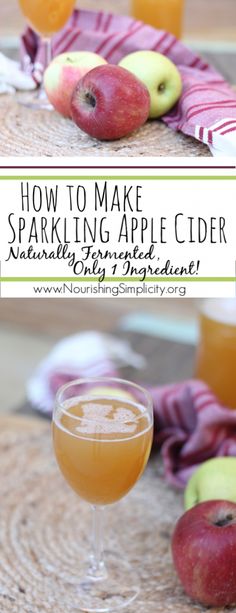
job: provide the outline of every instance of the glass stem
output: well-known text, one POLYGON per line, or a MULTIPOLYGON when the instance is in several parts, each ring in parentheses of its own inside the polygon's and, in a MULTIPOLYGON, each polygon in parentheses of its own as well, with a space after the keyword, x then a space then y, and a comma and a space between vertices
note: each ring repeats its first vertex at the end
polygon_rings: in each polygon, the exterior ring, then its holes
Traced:
POLYGON ((49 65, 52 59, 52 43, 51 38, 46 38, 44 39, 45 53, 45 70, 49 65))
POLYGON ((106 572, 103 555, 103 507, 94 505, 92 506, 93 518, 92 543, 92 556, 91 565, 89 571, 90 576, 95 580, 105 579, 106 575, 106 572))
MULTIPOLYGON (((45 65, 44 70, 47 70, 46 69, 50 63, 52 58, 52 43, 50 38, 44 38, 42 39, 44 51, 44 63, 45 65)), ((47 96, 44 88, 43 77, 39 87, 38 92, 37 98, 40 102, 44 104, 47 103, 47 96)), ((49 106, 49 101, 48 104, 49 106)))

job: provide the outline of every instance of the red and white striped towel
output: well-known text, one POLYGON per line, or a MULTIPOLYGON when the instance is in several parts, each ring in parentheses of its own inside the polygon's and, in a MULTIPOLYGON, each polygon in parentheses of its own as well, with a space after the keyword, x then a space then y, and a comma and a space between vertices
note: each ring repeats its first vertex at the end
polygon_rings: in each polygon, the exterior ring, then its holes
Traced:
POLYGON ((152 390, 154 404, 155 424, 155 431, 154 440, 161 447, 166 477, 169 482, 180 488, 184 487, 191 475, 200 463, 214 456, 236 456, 236 411, 223 407, 205 383, 197 380, 191 380, 184 382, 160 387, 152 390))
MULTIPOLYGON (((155 50, 168 56, 178 67, 181 73, 183 81, 183 93, 180 100, 171 113, 163 117, 163 121, 174 130, 178 130, 199 140, 208 145, 214 155, 231 156, 236 155, 236 95, 231 88, 225 81, 222 76, 169 33, 160 31, 126 16, 81 10, 75 10, 65 28, 53 38, 53 56, 69 50, 87 50, 95 52, 103 56, 108 62, 116 64, 127 54, 137 50, 148 49, 155 50)), ((22 37, 21 46, 22 65, 25 71, 33 75, 38 82, 42 79, 44 60, 44 51, 36 34, 32 30, 28 29, 22 37)))

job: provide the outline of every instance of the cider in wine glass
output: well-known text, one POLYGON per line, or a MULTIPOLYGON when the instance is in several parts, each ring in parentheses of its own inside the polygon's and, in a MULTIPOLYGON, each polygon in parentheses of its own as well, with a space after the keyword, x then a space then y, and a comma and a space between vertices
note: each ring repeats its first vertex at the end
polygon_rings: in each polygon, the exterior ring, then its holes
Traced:
POLYGON ((73 489, 84 499, 93 504, 105 505, 113 503, 123 497, 133 487, 145 468, 150 452, 152 440, 152 425, 148 414, 136 403, 128 400, 111 398, 85 398, 68 407, 66 413, 60 414, 54 424, 54 447, 58 463, 63 474, 73 489))
POLYGON ((206 382, 212 389, 222 403, 231 408, 236 409, 236 299, 210 299, 203 301, 202 308, 200 314, 200 336, 196 359, 196 376, 206 382))
POLYGON ((184 3, 185 0, 132 0, 132 13, 135 18, 153 26, 154 27, 161 30, 165 30, 178 38, 180 38, 182 34, 184 3))
POLYGON ((136 384, 117 379, 91 379, 72 382, 59 389, 53 416, 53 435, 55 454, 60 468, 66 480, 79 496, 91 504, 93 511, 93 527, 92 536, 93 552, 88 567, 78 579, 76 590, 76 603, 80 611, 104 613, 121 609, 129 605, 136 597, 139 591, 138 583, 129 564, 116 551, 103 554, 101 521, 103 506, 116 502, 128 493, 143 473, 150 454, 153 432, 153 416, 152 401, 148 392, 136 384), (104 394, 104 385, 108 393, 104 394))
MULTIPOLYGON (((65 25, 71 14, 75 4, 75 0, 19 0, 20 7, 28 23, 34 31, 38 34, 41 39, 41 44, 44 51, 44 60, 41 59, 41 68, 45 70, 50 63, 52 58, 51 40, 53 35, 59 31, 65 25)), ((22 105, 35 110, 54 110, 48 99, 43 86, 43 75, 41 75, 42 80, 39 88, 37 94, 32 96, 32 93, 18 101, 22 105)))
POLYGON ((35 32, 36 32, 44 38, 50 38, 63 27, 71 15, 76 0, 19 0, 20 7, 26 19, 35 32))

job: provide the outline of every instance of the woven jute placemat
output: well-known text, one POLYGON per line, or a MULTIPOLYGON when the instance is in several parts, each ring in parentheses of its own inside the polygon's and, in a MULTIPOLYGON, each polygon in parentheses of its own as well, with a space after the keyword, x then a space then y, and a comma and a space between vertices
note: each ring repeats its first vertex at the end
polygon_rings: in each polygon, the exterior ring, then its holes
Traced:
POLYGON ((71 121, 63 118, 53 111, 34 111, 18 104, 15 96, 3 95, 0 98, 0 124, 1 128, 0 145, 0 155, 5 156, 125 156, 183 156, 198 157, 211 155, 208 148, 195 140, 180 133, 175 133, 160 121, 147 122, 141 129, 129 136, 118 141, 106 142, 101 142, 91 138, 74 125, 71 121))
MULTIPOLYGON (((89 540, 91 521, 89 506, 79 499, 69 488, 60 474, 53 457, 50 429, 48 422, 22 417, 10 417, 0 419, 0 480, 1 502, 0 525, 0 613, 75 613, 76 600, 71 597, 69 578, 76 576, 83 558, 89 550, 89 540)), ((111 547, 118 547, 127 556, 139 575, 141 586, 141 594, 133 606, 127 609, 127 613, 195 613, 205 610, 185 597, 173 570, 170 552, 170 538, 175 521, 182 512, 182 496, 166 485, 162 477, 162 467, 158 458, 153 455, 143 477, 130 494, 119 503, 106 510, 106 535, 111 547)))

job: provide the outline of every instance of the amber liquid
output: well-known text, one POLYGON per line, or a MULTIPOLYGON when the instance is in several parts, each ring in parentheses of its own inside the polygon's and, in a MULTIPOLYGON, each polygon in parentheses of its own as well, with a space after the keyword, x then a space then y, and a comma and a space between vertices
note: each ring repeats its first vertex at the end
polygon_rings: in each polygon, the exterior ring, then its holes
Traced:
POLYGON ((144 22, 158 29, 165 30, 179 38, 181 37, 182 33, 183 15, 184 7, 184 0, 132 0, 132 13, 135 18, 144 22))
POLYGON ((206 307, 200 318, 200 340, 197 353, 196 376, 206 382, 212 389, 218 397, 220 401, 228 407, 236 409, 236 302, 226 299, 224 300, 219 300, 214 308, 213 303, 206 301, 206 307))
POLYGON ((48 38, 60 30, 65 24, 69 18, 73 10, 75 4, 75 0, 19 0, 20 7, 26 19, 31 27, 39 34, 43 37, 48 38))
POLYGON ((53 425, 53 433, 55 452, 60 469, 70 486, 84 499, 93 504, 106 505, 114 502, 121 498, 132 488, 143 472, 149 457, 152 441, 152 427, 150 416, 138 405, 123 399, 122 400, 110 398, 84 399, 66 409, 68 413, 62 412, 53 425))

